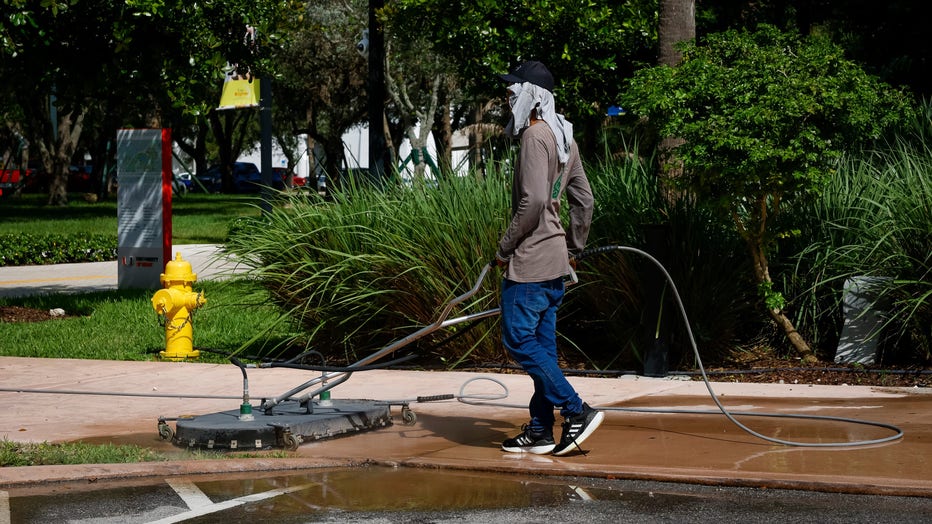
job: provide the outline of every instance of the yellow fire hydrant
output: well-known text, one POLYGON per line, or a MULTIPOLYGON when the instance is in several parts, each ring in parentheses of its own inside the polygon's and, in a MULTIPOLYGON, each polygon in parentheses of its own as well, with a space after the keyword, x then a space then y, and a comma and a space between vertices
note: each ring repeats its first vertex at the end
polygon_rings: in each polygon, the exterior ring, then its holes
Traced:
POLYGON ((163 288, 156 292, 152 299, 152 305, 158 315, 164 318, 166 349, 159 354, 162 358, 175 361, 199 358, 199 351, 193 349, 193 311, 206 303, 202 293, 192 292, 192 285, 196 280, 196 274, 192 272, 192 265, 181 257, 181 253, 177 253, 176 258, 166 264, 165 272, 160 275, 160 282, 163 288))

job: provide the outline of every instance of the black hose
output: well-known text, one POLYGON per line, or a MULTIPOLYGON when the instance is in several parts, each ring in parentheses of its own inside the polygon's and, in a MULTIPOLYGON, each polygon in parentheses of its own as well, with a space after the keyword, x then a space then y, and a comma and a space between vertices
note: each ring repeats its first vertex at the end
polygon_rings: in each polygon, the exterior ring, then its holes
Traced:
POLYGON ((240 360, 235 357, 230 357, 230 361, 240 369, 242 373, 244 380, 247 380, 246 365, 241 362, 240 360))

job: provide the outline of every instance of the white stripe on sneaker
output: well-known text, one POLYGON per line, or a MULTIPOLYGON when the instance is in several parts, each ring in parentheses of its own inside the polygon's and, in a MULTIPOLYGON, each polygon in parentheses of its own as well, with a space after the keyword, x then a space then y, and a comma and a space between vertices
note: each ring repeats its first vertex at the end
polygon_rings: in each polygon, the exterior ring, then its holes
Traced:
POLYGON ((589 423, 571 423, 565 437, 561 439, 560 446, 555 447, 553 454, 557 456, 561 456, 569 453, 575 449, 582 451, 580 446, 600 425, 604 418, 604 413, 600 411, 596 411, 589 423))

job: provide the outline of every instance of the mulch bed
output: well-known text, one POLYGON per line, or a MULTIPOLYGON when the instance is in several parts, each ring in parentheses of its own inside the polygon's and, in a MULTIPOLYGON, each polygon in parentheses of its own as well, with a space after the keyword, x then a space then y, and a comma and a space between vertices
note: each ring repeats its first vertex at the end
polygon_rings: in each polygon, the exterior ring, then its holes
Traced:
POLYGON ((39 322, 70 317, 66 314, 62 315, 53 315, 50 310, 43 310, 32 308, 17 306, 0 306, 0 322, 16 323, 19 322, 39 322))

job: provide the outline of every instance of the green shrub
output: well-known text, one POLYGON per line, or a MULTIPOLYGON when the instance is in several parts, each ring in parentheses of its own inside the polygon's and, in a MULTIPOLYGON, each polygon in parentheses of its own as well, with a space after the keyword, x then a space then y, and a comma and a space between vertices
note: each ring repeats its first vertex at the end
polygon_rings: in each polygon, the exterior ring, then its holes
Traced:
POLYGON ((113 235, 83 233, 66 235, 36 235, 28 233, 0 234, 0 266, 15 266, 107 261, 117 259, 117 236, 113 235))
POLYGON ((896 131, 912 115, 910 97, 870 76, 856 63, 844 58, 842 49, 821 35, 803 35, 762 24, 753 31, 735 30, 706 35, 702 42, 685 42, 682 61, 674 68, 663 65, 636 71, 621 101, 629 111, 656 127, 659 136, 679 139, 666 161, 672 173, 671 181, 700 201, 733 220, 736 233, 744 239, 755 268, 756 286, 762 293, 762 304, 805 362, 818 360, 812 347, 794 326, 784 297, 771 278, 776 274, 769 266, 773 251, 786 231, 776 228, 782 207, 817 196, 832 175, 832 170, 843 153, 896 131))

